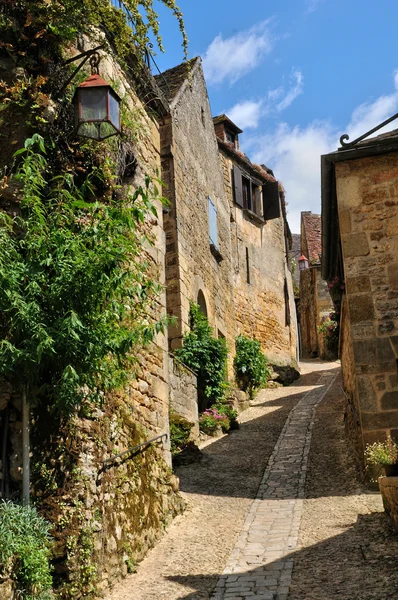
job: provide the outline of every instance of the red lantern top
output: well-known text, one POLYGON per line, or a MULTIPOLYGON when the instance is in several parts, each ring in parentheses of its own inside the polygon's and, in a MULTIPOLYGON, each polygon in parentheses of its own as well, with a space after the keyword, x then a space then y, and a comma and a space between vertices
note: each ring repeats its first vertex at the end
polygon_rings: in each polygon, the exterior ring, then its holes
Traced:
POLYGON ((73 101, 75 108, 75 125, 77 134, 80 136, 98 140, 102 140, 120 133, 120 103, 121 99, 108 83, 99 76, 98 69, 100 57, 97 53, 90 58, 92 72, 91 76, 78 87, 74 96, 73 101))

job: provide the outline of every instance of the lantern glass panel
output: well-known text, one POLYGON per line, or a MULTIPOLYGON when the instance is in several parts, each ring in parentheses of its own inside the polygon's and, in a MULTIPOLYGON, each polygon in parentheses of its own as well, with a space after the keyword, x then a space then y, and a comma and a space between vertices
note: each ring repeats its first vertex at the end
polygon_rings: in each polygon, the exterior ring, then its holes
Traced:
POLYGON ((114 127, 119 130, 120 128, 120 107, 119 102, 114 95, 110 92, 109 94, 110 102, 110 120, 114 127))
POLYGON ((84 121, 102 120, 107 118, 107 88, 82 88, 80 91, 81 111, 81 115, 80 119, 84 121))

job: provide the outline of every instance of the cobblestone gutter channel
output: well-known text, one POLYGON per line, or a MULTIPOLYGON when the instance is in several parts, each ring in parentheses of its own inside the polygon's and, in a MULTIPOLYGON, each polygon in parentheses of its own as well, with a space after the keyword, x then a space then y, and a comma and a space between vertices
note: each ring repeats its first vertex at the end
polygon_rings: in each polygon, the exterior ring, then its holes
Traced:
POLYGON ((223 573, 219 579, 211 600, 244 600, 248 598, 255 600, 287 600, 293 567, 293 558, 284 558, 293 552, 297 546, 304 495, 308 458, 316 408, 335 381, 337 374, 325 372, 320 378, 316 388, 307 393, 290 413, 269 461, 259 488, 258 494, 251 507, 240 534, 223 573))

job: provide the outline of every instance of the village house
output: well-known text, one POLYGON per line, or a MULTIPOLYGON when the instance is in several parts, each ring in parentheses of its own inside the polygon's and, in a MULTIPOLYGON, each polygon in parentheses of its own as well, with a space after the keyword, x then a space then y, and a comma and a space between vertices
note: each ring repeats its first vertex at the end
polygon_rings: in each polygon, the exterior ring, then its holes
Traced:
POLYGON ((259 340, 263 350, 271 364, 290 368, 296 366, 297 350, 297 327, 293 288, 288 256, 291 240, 291 233, 287 222, 284 191, 271 170, 264 165, 254 165, 239 147, 239 134, 243 132, 224 114, 213 118, 219 150, 226 196, 229 201, 232 254, 233 286, 236 333, 259 340))
POLYGON ((334 309, 333 303, 329 292, 327 283, 321 278, 321 215, 314 214, 310 211, 301 212, 301 255, 298 261, 300 277, 300 301, 299 312, 301 356, 305 358, 318 356, 323 359, 328 358, 329 354, 324 335, 317 329, 334 309))
POLYGON ((347 399, 347 420, 350 432, 362 462, 364 449, 367 444, 386 439, 389 434, 398 440, 398 379, 397 375, 398 355, 398 130, 365 141, 346 143, 347 135, 341 138, 342 147, 338 151, 322 156, 322 276, 329 282, 345 282, 345 294, 341 290, 342 303, 340 349, 345 391, 347 399))

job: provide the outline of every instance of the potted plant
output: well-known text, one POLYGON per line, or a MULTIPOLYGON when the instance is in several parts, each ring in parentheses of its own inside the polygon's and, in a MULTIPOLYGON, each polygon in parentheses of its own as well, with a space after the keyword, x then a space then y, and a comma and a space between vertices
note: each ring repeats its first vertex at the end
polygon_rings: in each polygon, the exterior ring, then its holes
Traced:
POLYGON ((394 442, 390 436, 383 442, 376 442, 372 444, 368 444, 365 450, 365 456, 367 465, 377 465, 381 467, 386 477, 394 476, 398 476, 398 445, 394 442))

